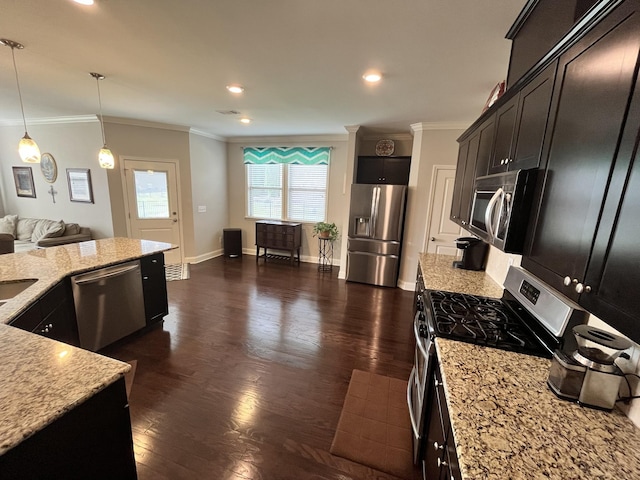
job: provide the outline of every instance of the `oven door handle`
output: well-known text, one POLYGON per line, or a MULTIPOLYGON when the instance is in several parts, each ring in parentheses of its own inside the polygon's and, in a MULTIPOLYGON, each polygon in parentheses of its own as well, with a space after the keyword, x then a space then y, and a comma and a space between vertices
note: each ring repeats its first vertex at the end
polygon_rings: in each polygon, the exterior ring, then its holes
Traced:
POLYGON ((408 382, 407 391, 407 402, 410 418, 412 429, 416 440, 419 439, 419 433, 416 421, 414 415, 412 401, 412 388, 414 380, 416 374, 416 370, 415 365, 412 369, 408 382))
POLYGON ((414 319, 414 334, 416 342, 416 345, 425 359, 429 358, 428 357, 428 354, 423 345, 422 346, 421 336, 420 338, 418 323, 419 323, 418 318, 419 313, 416 313, 416 315, 414 319))
POLYGON ((498 200, 503 195, 504 191, 500 186, 493 195, 488 204, 485 213, 485 225, 490 238, 492 242, 495 234, 493 227, 493 214, 495 205, 498 200))

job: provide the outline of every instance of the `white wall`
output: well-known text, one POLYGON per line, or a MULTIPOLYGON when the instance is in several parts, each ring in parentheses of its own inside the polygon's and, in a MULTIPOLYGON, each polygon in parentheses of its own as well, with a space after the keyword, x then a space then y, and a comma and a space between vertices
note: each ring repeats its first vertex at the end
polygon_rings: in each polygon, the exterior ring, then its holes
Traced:
POLYGON ((57 162, 58 176, 54 183, 50 184, 45 181, 38 164, 28 164, 21 162, 17 152, 17 145, 24 132, 23 126, 0 126, 0 170, 2 190, 2 203, 5 213, 16 214, 22 217, 45 218, 79 224, 91 228, 94 238, 113 237, 113 231, 106 171, 99 167, 97 157, 98 152, 102 145, 100 126, 96 118, 82 123, 51 124, 45 125, 29 125, 29 134, 38 144, 42 153, 51 153, 57 162), (94 200, 94 204, 70 202, 66 172, 66 168, 86 168, 90 169, 94 200), (36 194, 36 198, 17 197, 12 172, 12 166, 31 166, 33 175, 36 194), (57 193, 54 204, 48 191, 51 185, 57 193))
POLYGON ((425 239, 427 228, 427 210, 430 192, 430 188, 434 165, 456 165, 458 153, 458 147, 457 138, 463 133, 463 129, 432 129, 429 125, 421 124, 415 124, 411 126, 414 134, 411 169, 409 182, 407 212, 406 216, 402 258, 398 286, 409 291, 414 289, 419 253, 425 250, 425 239))
POLYGON ((229 224, 228 192, 227 183, 228 178, 226 152, 226 143, 220 140, 192 133, 189 136, 190 148, 191 174, 194 236, 194 249, 192 257, 185 259, 189 263, 197 263, 222 254, 221 240, 224 228, 229 224), (205 207, 206 212, 199 212, 197 207, 205 207))
MULTIPOLYGON (((246 191, 245 168, 243 162, 243 152, 242 147, 247 146, 259 147, 280 146, 305 146, 332 147, 329 172, 327 221, 335 223, 339 230, 341 238, 345 233, 343 226, 343 210, 345 206, 346 189, 350 183, 345 179, 347 162, 347 135, 319 136, 255 137, 229 140, 227 148, 228 170, 229 226, 242 229, 243 250, 250 254, 255 254, 255 219, 246 217, 246 191)), ((304 261, 317 262, 318 246, 318 240, 312 236, 313 223, 304 223, 303 228, 301 254, 304 261)), ((334 265, 338 266, 341 253, 340 249, 341 241, 336 241, 334 245, 334 265)))

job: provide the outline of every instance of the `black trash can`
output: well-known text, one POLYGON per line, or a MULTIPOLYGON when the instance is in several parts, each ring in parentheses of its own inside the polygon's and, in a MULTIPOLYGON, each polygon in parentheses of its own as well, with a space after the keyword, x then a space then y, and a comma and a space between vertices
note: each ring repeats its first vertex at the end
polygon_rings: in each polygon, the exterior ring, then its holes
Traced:
POLYGON ((224 256, 227 258, 235 258, 242 257, 242 238, 241 229, 237 228, 227 228, 223 230, 223 240, 224 256))
POLYGON ((488 249, 488 244, 484 243, 481 239, 474 237, 461 237, 456 240, 456 245, 458 249, 462 250, 462 260, 453 262, 453 267, 461 269, 479 271, 484 270, 486 257, 488 249))

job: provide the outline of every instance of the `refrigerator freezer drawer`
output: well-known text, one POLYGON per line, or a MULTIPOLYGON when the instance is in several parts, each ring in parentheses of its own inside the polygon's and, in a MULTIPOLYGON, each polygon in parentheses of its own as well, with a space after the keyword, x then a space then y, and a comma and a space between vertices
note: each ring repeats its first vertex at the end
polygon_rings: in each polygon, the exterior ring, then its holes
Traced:
POLYGON ((348 252, 347 257, 347 269, 346 280, 356 282, 371 284, 380 286, 395 287, 397 282, 399 257, 395 255, 380 255, 363 252, 348 252))
POLYGON ((358 252, 385 255, 399 255, 401 246, 399 241, 383 241, 367 239, 360 239, 348 238, 348 252, 358 252))

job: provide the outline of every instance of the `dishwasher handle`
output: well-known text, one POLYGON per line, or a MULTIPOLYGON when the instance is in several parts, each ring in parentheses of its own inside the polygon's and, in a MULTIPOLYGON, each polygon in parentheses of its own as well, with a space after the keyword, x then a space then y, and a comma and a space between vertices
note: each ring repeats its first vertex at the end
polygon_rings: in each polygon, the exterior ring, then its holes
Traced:
POLYGON ((130 264, 119 266, 111 267, 87 274, 74 277, 74 283, 80 285, 94 283, 106 279, 120 276, 140 268, 139 262, 134 264, 130 264))

